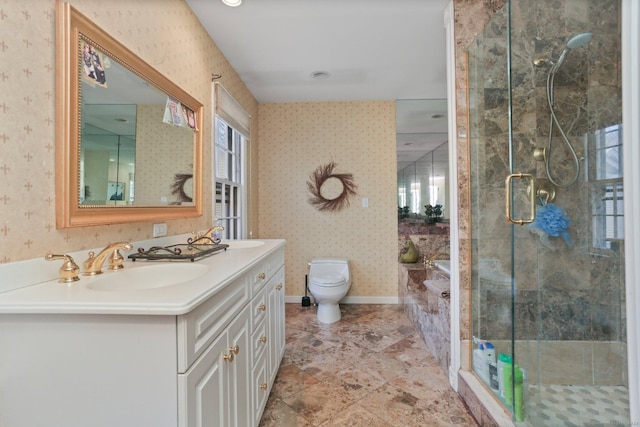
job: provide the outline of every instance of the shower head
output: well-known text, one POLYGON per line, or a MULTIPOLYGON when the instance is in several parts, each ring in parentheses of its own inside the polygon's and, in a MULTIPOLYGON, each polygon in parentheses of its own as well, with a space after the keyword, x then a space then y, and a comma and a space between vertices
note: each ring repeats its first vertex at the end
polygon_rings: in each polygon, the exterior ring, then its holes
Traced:
POLYGON ((584 32, 586 33, 581 33, 574 36, 568 41, 566 47, 562 52, 556 63, 552 69, 553 72, 557 72, 564 62, 565 59, 570 50, 579 48, 583 46, 588 43, 591 39, 593 35, 589 32, 584 32))
POLYGON ((593 34, 589 32, 585 32, 585 33, 578 34, 571 38, 566 45, 568 49, 576 49, 581 47, 588 43, 591 39, 593 35, 593 34))

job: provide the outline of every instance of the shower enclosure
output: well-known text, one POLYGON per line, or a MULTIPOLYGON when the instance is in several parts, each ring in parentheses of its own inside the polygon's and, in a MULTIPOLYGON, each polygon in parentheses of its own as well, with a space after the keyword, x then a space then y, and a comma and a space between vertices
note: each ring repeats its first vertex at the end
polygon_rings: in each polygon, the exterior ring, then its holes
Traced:
POLYGON ((577 426, 601 424, 629 423, 624 270, 622 107, 620 9, 619 0, 510 0, 500 9, 468 49, 468 82, 472 243, 471 328, 474 339, 472 358, 474 371, 488 390, 510 410, 516 424, 535 426, 577 426))

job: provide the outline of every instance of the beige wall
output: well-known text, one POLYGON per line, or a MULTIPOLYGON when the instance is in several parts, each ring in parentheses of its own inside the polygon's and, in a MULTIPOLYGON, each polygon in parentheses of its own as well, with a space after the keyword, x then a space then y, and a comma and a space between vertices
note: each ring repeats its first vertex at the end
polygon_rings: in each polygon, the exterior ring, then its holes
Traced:
MULTIPOLYGON (((111 241, 148 239, 152 237, 152 223, 140 223, 59 230, 55 228, 55 12, 55 0, 31 0, 23 2, 12 0, 0 0, 0 124, 0 176, 3 184, 0 190, 0 263, 40 257, 49 252, 57 253, 101 246, 111 241)), ((211 73, 222 74, 221 82, 257 123, 257 103, 183 0, 132 1, 128 0, 72 0, 72 5, 205 105, 205 118, 211 115, 211 73)), ((170 236, 205 228, 211 223, 211 174, 209 168, 212 154, 210 146, 211 126, 208 121, 203 124, 205 142, 204 159, 205 206, 203 218, 167 221, 170 236)), ((252 195, 250 201, 250 228, 257 234, 257 172, 252 177, 252 195)), ((255 131, 251 135, 253 148, 259 142, 255 131)), ((257 154, 253 153, 252 162, 257 166, 257 154)))
POLYGON ((259 202, 259 217, 260 237, 287 238, 286 257, 287 295, 301 295, 304 291, 304 279, 310 259, 321 256, 341 256, 351 259, 353 281, 349 296, 397 296, 397 223, 396 188, 395 107, 394 101, 364 101, 354 102, 290 103, 259 104, 260 157, 259 168, 260 187, 259 202), (333 161, 339 165, 336 172, 351 173, 358 187, 357 194, 351 201, 350 206, 338 212, 320 212, 308 203, 307 180, 317 167, 333 161), (369 198, 369 208, 362 208, 363 197, 369 198))

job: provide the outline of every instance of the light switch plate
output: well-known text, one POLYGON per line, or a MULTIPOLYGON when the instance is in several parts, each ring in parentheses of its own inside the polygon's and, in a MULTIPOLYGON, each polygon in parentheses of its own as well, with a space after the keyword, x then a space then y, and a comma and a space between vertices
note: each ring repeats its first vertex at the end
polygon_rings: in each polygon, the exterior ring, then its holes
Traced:
POLYGON ((153 237, 162 237, 167 235, 167 227, 166 223, 160 223, 158 224, 153 224, 153 237))

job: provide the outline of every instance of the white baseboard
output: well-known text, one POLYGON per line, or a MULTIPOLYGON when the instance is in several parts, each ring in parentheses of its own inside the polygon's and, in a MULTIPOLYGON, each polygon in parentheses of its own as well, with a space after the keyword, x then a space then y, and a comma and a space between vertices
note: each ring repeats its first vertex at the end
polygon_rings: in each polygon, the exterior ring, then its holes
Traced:
MULTIPOLYGON (((348 296, 339 302, 345 304, 398 304, 400 299, 396 296, 348 296)), ((301 300, 302 296, 285 296, 285 303, 294 303, 301 304, 301 300)), ((313 297, 310 298, 313 300, 313 297)))

